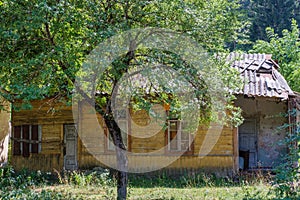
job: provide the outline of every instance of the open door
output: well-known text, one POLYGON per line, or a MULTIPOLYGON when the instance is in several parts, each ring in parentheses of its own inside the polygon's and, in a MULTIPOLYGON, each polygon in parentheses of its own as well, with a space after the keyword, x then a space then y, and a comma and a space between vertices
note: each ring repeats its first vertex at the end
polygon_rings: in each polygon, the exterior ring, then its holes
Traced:
POLYGON ((67 170, 75 170, 78 168, 77 157, 77 132, 76 125, 74 124, 67 124, 65 125, 64 126, 64 145, 65 143, 64 150, 64 169, 67 170))
POLYGON ((256 124, 256 120, 254 119, 246 119, 243 123, 239 128, 239 153, 240 157, 243 157, 243 169, 256 168, 257 166, 257 137, 256 124))

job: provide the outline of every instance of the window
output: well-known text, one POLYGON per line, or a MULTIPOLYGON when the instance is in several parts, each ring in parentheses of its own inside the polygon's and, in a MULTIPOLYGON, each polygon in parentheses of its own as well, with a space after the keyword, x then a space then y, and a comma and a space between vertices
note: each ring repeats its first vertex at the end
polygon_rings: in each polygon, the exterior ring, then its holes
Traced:
POLYGON ((21 126, 14 126, 13 137, 13 154, 16 155, 23 155, 24 157, 28 157, 30 153, 39 153, 41 150, 41 126, 39 125, 23 125, 21 126))
POLYGON ((168 147, 168 151, 171 152, 179 152, 192 153, 193 149, 193 136, 189 133, 188 128, 188 123, 182 121, 180 120, 174 119, 172 120, 168 120, 167 139, 168 147))

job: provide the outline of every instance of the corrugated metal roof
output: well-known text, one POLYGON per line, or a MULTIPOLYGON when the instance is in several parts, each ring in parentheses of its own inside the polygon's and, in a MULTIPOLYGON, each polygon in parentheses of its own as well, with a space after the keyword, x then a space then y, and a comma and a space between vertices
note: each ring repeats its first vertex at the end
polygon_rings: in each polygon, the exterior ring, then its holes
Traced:
POLYGON ((228 58, 232 62, 232 67, 236 69, 240 72, 241 77, 244 81, 243 89, 234 93, 241 94, 251 96, 274 97, 282 99, 287 99, 289 95, 294 95, 293 91, 291 90, 283 76, 276 70, 280 67, 271 59, 271 55, 265 54, 243 54, 231 53, 228 58))

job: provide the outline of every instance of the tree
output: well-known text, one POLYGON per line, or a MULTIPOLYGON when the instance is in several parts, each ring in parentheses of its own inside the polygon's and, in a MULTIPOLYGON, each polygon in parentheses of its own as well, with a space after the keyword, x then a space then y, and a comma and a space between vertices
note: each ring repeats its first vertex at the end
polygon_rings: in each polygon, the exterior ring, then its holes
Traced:
POLYGON ((285 198, 295 199, 299 199, 299 194, 300 190, 299 186, 300 180, 300 164, 299 166, 300 158, 300 131, 299 127, 300 123, 298 118, 300 110, 299 105, 300 102, 298 97, 290 99, 288 103, 289 110, 286 114, 289 118, 288 124, 287 122, 276 129, 281 130, 286 130, 286 137, 280 141, 279 141, 278 145, 285 145, 288 149, 288 153, 282 156, 282 161, 280 165, 275 168, 276 175, 274 176, 274 180, 272 184, 273 186, 271 190, 275 191, 277 197, 284 199, 285 198))
MULTIPOLYGON (((0 10, 2 17, 0 21, 0 59, 1 73, 0 77, 1 87, 1 95, 12 102, 18 99, 24 100, 23 106, 31 107, 29 102, 34 99, 41 99, 47 97, 52 97, 58 99, 70 99, 74 86, 76 74, 81 67, 87 56, 98 44, 112 36, 119 34, 131 29, 141 27, 150 27, 169 28, 175 31, 189 35, 211 52, 223 51, 225 42, 230 42, 235 37, 237 28, 240 24, 237 13, 238 4, 234 1, 224 0, 213 0, 208 2, 172 0, 156 0, 152 1, 128 0, 122 0, 118 1, 110 0, 95 1, 91 0, 46 0, 42 1, 36 0, 29 1, 9 0, 2 0, 0 4, 0 10)), ((120 78, 133 66, 139 62, 159 62, 178 70, 182 68, 188 72, 189 66, 183 63, 181 59, 171 53, 144 49, 140 50, 129 45, 128 51, 113 62, 107 71, 107 75, 96 87, 107 95, 100 96, 96 103, 97 111, 103 114, 106 123, 116 146, 122 149, 127 149, 122 140, 120 129, 114 119, 110 103, 113 89, 120 78)), ((126 199, 127 175, 126 171, 118 171, 118 199, 126 199)), ((204 85, 197 82, 197 88, 203 91, 204 85)), ((126 155, 120 155, 124 161, 126 166, 126 155)))
POLYGON ((268 36, 269 42, 265 41, 259 40, 255 43, 251 52, 255 52, 272 54, 272 58, 277 61, 280 67, 279 69, 280 73, 284 76, 291 88, 295 91, 300 91, 300 87, 299 83, 300 79, 300 53, 299 49, 300 45, 299 38, 299 31, 297 22, 293 19, 291 26, 291 31, 286 30, 286 29, 282 31, 282 37, 275 33, 273 28, 267 28, 266 31, 268 36))
POLYGON ((285 29, 290 29, 289 25, 293 17, 294 18, 299 18, 299 13, 297 13, 298 5, 298 1, 288 0, 255 0, 251 1, 244 1, 244 4, 248 10, 248 15, 252 23, 250 31, 250 37, 251 41, 262 40, 268 40, 267 34, 264 30, 268 27, 272 27, 275 33, 279 34, 281 37, 281 32, 285 29))

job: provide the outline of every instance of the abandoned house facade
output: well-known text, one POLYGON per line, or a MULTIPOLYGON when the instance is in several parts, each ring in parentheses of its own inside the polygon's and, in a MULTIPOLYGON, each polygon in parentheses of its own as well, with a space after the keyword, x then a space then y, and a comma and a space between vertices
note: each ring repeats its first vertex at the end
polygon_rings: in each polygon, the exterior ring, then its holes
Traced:
MULTIPOLYGON (((288 148, 277 144, 286 136, 287 129, 277 129, 283 125, 290 122, 291 118, 286 116, 288 110, 297 108, 299 114, 299 107, 295 106, 296 96, 278 70, 278 66, 269 55, 261 54, 242 54, 239 60, 233 61, 232 66, 238 70, 244 82, 243 90, 236 91, 235 105, 241 107, 244 121, 239 127, 227 126, 222 127, 219 135, 214 145, 205 156, 201 156, 201 151, 206 137, 210 134, 214 134, 214 127, 207 128, 200 126, 194 135, 184 130, 184 122, 175 119, 168 121, 166 130, 162 129, 155 134, 145 138, 136 137, 130 133, 150 131, 149 129, 137 128, 136 123, 140 127, 149 123, 149 115, 143 111, 126 111, 126 115, 131 115, 131 121, 125 121, 121 122, 128 132, 125 138, 128 151, 128 167, 131 172, 142 172, 160 169, 160 163, 169 163, 163 169, 170 170, 203 170, 223 174, 230 174, 240 169, 272 168, 280 162, 281 154, 286 153, 288 148)), ((114 146, 109 139, 108 132, 103 119, 98 113, 93 112, 93 108, 86 104, 78 105, 78 113, 72 112, 72 107, 56 102, 52 98, 32 102, 32 110, 12 111, 11 118, 12 131, 10 136, 12 145, 11 164, 18 170, 24 168, 47 171, 58 170, 67 170, 91 168, 97 166, 114 166, 116 158, 114 146)), ((231 54, 232 58, 237 55, 231 54)))

